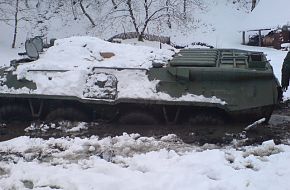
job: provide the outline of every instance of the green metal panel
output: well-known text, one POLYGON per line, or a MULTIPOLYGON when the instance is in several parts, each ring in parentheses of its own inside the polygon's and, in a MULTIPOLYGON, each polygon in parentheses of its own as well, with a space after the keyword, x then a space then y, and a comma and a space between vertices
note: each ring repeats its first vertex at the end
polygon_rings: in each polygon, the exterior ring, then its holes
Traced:
POLYGON ((174 67, 182 67, 180 66, 187 67, 225 67, 230 68, 229 65, 230 65, 234 68, 257 69, 266 69, 267 64, 267 60, 265 58, 264 54, 260 52, 253 52, 241 50, 233 49, 185 49, 187 50, 182 50, 174 56, 174 58, 170 61, 170 65, 174 67))
POLYGON ((174 58, 170 61, 170 65, 173 66, 188 66, 207 67, 215 67, 217 62, 218 52, 217 50, 196 49, 195 50, 191 49, 190 49, 185 49, 187 50, 182 50, 174 56, 174 58))
POLYGON ((177 78, 183 80, 189 80, 190 72, 191 71, 187 68, 169 67, 168 70, 168 72, 177 78))
POLYGON ((25 87, 29 89, 35 90, 37 88, 35 83, 31 81, 29 81, 25 79, 18 79, 16 74, 15 76, 12 71, 5 72, 5 68, 4 68, 0 70, 0 78, 5 79, 5 81, 0 82, 0 85, 5 85, 9 88, 19 89, 25 87))
MULTIPOLYGON (((172 96, 177 97, 188 93, 210 97, 214 96, 228 103, 223 107, 230 112, 238 112, 244 110, 264 107, 277 104, 278 98, 277 83, 272 68, 263 53, 232 49, 186 49, 188 50, 183 50, 176 54, 174 58, 170 61, 170 65, 166 68, 152 69, 149 72, 149 79, 155 79, 160 80, 158 87, 158 91, 166 92, 172 96), (250 56, 255 55, 254 58, 250 56)), ((262 113, 257 113, 258 115, 262 113)))

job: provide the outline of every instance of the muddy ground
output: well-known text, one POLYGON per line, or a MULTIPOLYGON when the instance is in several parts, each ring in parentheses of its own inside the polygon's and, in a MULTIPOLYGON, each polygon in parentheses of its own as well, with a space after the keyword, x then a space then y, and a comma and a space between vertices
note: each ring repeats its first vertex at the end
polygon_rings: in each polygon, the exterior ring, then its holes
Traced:
POLYGON ((57 138, 59 137, 68 136, 89 137, 93 135, 103 137, 121 135, 124 133, 138 133, 143 136, 151 136, 158 138, 170 134, 176 134, 180 139, 186 143, 192 144, 193 143, 202 145, 206 143, 221 144, 227 144, 231 143, 235 140, 242 140, 246 146, 247 145, 259 144, 265 141, 273 139, 276 143, 290 144, 290 106, 287 105, 275 110, 268 124, 262 124, 254 127, 247 131, 245 131, 246 124, 230 124, 219 126, 206 126, 172 125, 166 126, 162 125, 148 126, 131 126, 111 124, 107 124, 103 122, 95 123, 88 123, 82 124, 84 127, 76 131, 69 131, 65 128, 72 128, 78 126, 80 123, 71 123, 65 122, 53 124, 50 123, 38 122, 31 123, 25 122, 4 123, 0 125, 0 141, 5 141, 20 136, 40 137, 46 139, 53 137, 57 138))

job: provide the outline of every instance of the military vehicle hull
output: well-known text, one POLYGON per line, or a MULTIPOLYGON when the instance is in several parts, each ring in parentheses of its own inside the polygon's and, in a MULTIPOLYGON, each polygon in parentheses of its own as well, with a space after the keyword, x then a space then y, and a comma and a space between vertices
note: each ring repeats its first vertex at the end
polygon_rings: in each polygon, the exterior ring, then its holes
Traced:
MULTIPOLYGON (((231 49, 185 49, 177 53, 166 65, 156 64, 150 69, 126 68, 93 68, 91 73, 87 73, 86 85, 89 83, 99 87, 90 86, 84 89, 81 97, 67 94, 42 94, 32 91, 38 87, 33 81, 19 80, 12 71, 6 68, 1 69, 1 85, 5 92, 0 93, 0 117, 1 121, 26 120, 79 120, 90 121, 103 120, 131 124, 139 123, 144 124, 165 123, 169 124, 190 122, 194 123, 218 124, 226 121, 233 122, 237 121, 252 122, 264 118, 266 122, 270 117, 275 106, 279 101, 279 90, 280 86, 275 77, 271 66, 263 53, 231 49), (122 96, 122 90, 138 87, 138 83, 130 88, 120 82, 119 76, 125 72, 129 76, 142 77, 150 83, 155 84, 149 95, 122 96), (18 92, 17 89, 25 87, 31 90, 27 92, 18 92)), ((33 72, 69 72, 67 71, 54 71, 41 70, 33 72)))

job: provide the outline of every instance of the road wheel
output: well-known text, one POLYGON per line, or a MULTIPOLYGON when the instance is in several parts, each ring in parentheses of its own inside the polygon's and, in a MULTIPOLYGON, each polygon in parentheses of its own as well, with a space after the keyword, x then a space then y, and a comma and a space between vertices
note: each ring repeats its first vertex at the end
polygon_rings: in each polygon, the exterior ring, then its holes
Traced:
POLYGON ((224 119, 220 114, 208 112, 200 112, 202 113, 197 113, 190 117, 189 119, 189 123, 192 125, 223 125, 225 123, 224 119))
POLYGON ((81 111, 77 109, 73 108, 58 108, 54 110, 47 114, 46 119, 48 121, 60 121, 64 120, 73 121, 88 121, 89 119, 87 115, 81 111))
POLYGON ((32 120, 32 116, 29 109, 24 107, 25 106, 19 105, 15 105, 11 104, 13 105, 5 105, 0 108, 0 120, 3 121, 30 121, 32 120))
POLYGON ((137 111, 133 112, 131 112, 125 113, 120 116, 119 121, 120 124, 135 125, 153 125, 158 123, 157 119, 153 116, 145 112, 137 111))

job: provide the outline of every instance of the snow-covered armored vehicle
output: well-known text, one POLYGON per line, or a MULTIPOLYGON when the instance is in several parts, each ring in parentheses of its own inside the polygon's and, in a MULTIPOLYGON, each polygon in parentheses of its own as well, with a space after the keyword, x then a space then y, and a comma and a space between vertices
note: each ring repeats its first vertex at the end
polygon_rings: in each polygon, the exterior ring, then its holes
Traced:
POLYGON ((13 61, 9 67, 0 68, 0 120, 79 120, 92 121, 100 119, 129 124, 135 123, 146 124, 153 124, 158 122, 171 123, 186 122, 216 124, 226 120, 251 122, 262 118, 269 119, 275 106, 278 102, 278 92, 279 84, 276 80, 271 66, 262 52, 253 52, 234 49, 197 49, 165 50, 121 44, 114 44, 90 37, 74 37, 56 41, 55 45, 39 55, 42 50, 41 42, 31 40, 26 43, 26 48, 29 58, 13 61))

